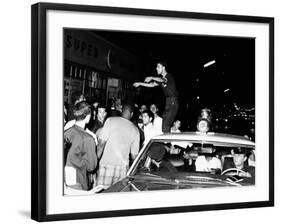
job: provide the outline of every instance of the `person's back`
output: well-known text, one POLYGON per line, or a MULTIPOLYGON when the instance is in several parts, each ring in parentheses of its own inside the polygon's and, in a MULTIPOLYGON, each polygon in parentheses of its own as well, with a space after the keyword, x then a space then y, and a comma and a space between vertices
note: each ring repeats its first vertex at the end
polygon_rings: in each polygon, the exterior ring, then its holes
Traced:
POLYGON ((99 138, 107 142, 106 143, 100 162, 100 164, 113 165, 122 165, 129 166, 129 157, 130 153, 137 154, 139 149, 139 132, 136 126, 130 121, 122 117, 112 117, 107 119, 101 131, 99 138))
POLYGON ((133 115, 133 106, 130 104, 124 104, 122 111, 122 117, 112 117, 107 119, 104 125, 99 134, 99 143, 97 153, 100 158, 101 158, 98 171, 97 178, 97 184, 107 187, 113 184, 119 180, 125 177, 129 167, 130 157, 133 161, 135 159, 138 153, 140 144, 140 136, 139 132, 137 128, 130 120, 133 115))
POLYGON ((97 165, 97 159, 95 151, 95 142, 93 138, 80 127, 79 128, 76 124, 64 132, 64 137, 71 145, 67 154, 65 167, 72 167, 76 169, 76 180, 81 186, 82 190, 88 190, 87 173, 95 169, 97 165))

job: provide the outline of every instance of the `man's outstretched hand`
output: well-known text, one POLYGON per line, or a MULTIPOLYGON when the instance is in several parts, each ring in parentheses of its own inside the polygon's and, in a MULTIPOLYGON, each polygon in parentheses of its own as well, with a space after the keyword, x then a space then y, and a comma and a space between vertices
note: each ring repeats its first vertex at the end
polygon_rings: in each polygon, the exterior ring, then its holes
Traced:
POLYGON ((135 82, 134 84, 133 82, 133 86, 137 88, 138 86, 139 88, 140 84, 139 82, 135 82))

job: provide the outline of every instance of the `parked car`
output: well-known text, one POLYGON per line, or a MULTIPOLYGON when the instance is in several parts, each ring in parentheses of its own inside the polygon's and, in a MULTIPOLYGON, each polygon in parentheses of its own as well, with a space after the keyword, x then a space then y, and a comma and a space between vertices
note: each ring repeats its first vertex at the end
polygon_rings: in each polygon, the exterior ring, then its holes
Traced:
MULTIPOLYGON (((240 136, 207 132, 209 130, 202 124, 197 126, 204 131, 179 133, 173 133, 165 134, 152 138, 142 149, 130 168, 125 178, 119 181, 102 192, 118 192, 141 191, 163 190, 172 189, 186 189, 199 188, 247 186, 255 184, 255 175, 242 175, 244 171, 237 169, 232 169, 224 170, 227 161, 232 160, 234 151, 243 149, 247 157, 253 155, 255 147, 255 143, 244 137, 240 136), (212 159, 214 167, 209 169, 199 169, 200 158, 204 158, 209 161, 212 159)), ((248 165, 251 161, 244 161, 248 165)))

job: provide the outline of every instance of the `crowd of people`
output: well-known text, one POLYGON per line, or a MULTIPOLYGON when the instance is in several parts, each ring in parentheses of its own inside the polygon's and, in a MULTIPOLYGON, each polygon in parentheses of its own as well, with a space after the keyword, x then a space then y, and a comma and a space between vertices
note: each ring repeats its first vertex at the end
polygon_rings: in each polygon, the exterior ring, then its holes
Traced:
MULTIPOLYGON (((64 186, 66 190, 88 191, 98 186, 108 187, 125 177, 130 166, 138 154, 143 145, 147 144, 152 137, 166 133, 177 133, 181 132, 181 121, 176 118, 178 107, 178 93, 173 76, 167 72, 167 64, 164 62, 158 62, 156 67, 157 77, 150 76, 145 78, 144 82, 136 82, 132 85, 137 88, 140 86, 149 87, 161 86, 166 99, 165 107, 161 117, 159 113, 159 109, 156 103, 149 105, 138 105, 134 103, 124 102, 122 103, 120 99, 112 102, 108 107, 100 102, 88 103, 82 93, 73 93, 71 103, 68 107, 64 107, 64 186)), ((209 156, 198 157, 196 165, 198 171, 202 171, 214 169, 222 171, 222 165, 215 157, 209 156)), ((240 154, 233 151, 233 155, 240 154)), ((155 163, 160 162, 155 158, 155 163)), ((238 155, 237 160, 233 160, 238 163, 238 155)))
MULTIPOLYGON (((88 103, 83 94, 77 92, 72 94, 72 102, 69 106, 64 108, 64 152, 65 160, 64 164, 65 188, 86 191, 90 191, 93 187, 101 185, 106 188, 110 186, 125 176, 131 164, 136 157, 143 145, 148 143, 150 139, 163 133, 162 126, 163 121, 162 117, 158 114, 159 110, 158 106, 154 103, 150 105, 139 105, 125 102, 123 104, 118 101, 118 107, 115 103, 108 107, 98 102, 88 103)), ((175 120, 173 125, 169 128, 170 132, 180 132, 180 120, 175 120)))

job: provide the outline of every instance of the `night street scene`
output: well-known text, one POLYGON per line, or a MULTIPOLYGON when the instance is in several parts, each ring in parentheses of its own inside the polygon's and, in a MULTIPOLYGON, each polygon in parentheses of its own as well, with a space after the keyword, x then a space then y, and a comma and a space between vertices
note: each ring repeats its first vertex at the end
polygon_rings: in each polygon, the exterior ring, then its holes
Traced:
POLYGON ((195 187, 254 185, 254 160, 255 125, 255 38, 162 33, 75 29, 64 29, 64 150, 65 194, 78 194, 102 192, 135 191, 173 189, 164 184, 158 186, 150 179, 154 174, 160 182, 169 179, 180 180, 178 189, 194 188, 194 177, 200 178, 195 187), (228 158, 233 159, 233 168, 237 169, 233 175, 223 175, 228 158), (182 181, 180 174, 184 172, 198 173, 196 177, 192 174, 191 179, 182 181), (151 166, 161 167, 162 158, 165 163, 165 168, 170 172, 152 170, 151 166), (242 164, 236 165, 237 155, 244 155, 242 164), (209 184, 198 184, 207 176, 212 179, 209 184), (212 160, 215 167, 203 167, 212 160), (132 179, 126 182, 127 172, 132 179), (198 165, 204 156, 204 164, 198 165), (146 176, 140 178, 144 171, 146 176), (203 120, 207 122, 199 124, 203 120))

